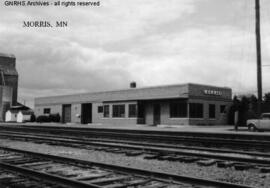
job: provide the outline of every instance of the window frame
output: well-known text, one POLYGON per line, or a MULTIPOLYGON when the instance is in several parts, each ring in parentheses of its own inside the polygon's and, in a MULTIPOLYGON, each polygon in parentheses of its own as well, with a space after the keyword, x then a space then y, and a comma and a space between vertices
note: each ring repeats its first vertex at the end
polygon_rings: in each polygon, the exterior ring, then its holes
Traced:
POLYGON ((128 117, 131 118, 137 118, 138 114, 138 109, 137 104, 129 104, 128 107, 128 117), (131 110, 131 107, 135 107, 135 111, 134 108, 132 112, 131 110), (133 112, 134 112, 134 114, 130 113, 133 112))
POLYGON ((221 114, 225 114, 226 112, 226 105, 220 105, 220 112, 221 114))
POLYGON ((170 107, 169 105, 170 113, 170 118, 187 118, 188 116, 188 103, 186 102, 170 102, 170 107), (184 107, 182 106, 181 108, 180 105, 184 105, 184 107), (172 111, 175 110, 177 111, 172 111), (183 110, 185 111, 182 111, 183 110))
POLYGON ((103 118, 109 118, 110 116, 110 106, 108 105, 103 105, 103 118))
POLYGON ((98 106, 97 109, 98 114, 99 113, 103 113, 103 106, 98 106))
POLYGON ((195 120, 195 118, 199 119, 203 119, 204 117, 204 104, 202 103, 189 103, 189 118, 194 118, 195 120), (192 113, 192 111, 193 110, 194 110, 195 114, 192 113), (195 109, 194 109, 191 108, 195 107, 195 109))
POLYGON ((125 104, 116 104, 112 105, 112 118, 125 118, 125 113, 126 115, 125 110, 126 112, 125 108, 125 104))

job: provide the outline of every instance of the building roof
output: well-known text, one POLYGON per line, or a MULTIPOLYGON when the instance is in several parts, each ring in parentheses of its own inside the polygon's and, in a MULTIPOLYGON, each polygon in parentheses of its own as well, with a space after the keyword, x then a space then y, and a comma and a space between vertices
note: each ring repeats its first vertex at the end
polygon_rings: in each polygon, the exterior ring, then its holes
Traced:
POLYGON ((30 110, 21 110, 17 113, 21 113, 20 112, 24 115, 30 115, 34 114, 34 112, 30 110))
POLYGON ((6 57, 11 58, 15 58, 15 55, 6 53, 1 53, 0 51, 0 57, 6 57))
MULTIPOLYGON (((120 101, 143 100, 152 100, 163 99, 188 98, 190 92, 189 90, 189 86, 199 86, 203 87, 206 85, 192 84, 189 83, 187 84, 170 85, 150 87, 140 88, 132 88, 123 90, 109 91, 102 92, 86 93, 70 95, 55 96, 35 98, 35 106, 50 104, 68 104, 73 103, 96 102, 120 101)), ((208 87, 217 88, 221 87, 210 86, 206 86, 208 87)), ((227 90, 231 90, 228 88, 223 87, 222 89, 227 90)))
POLYGON ((44 97, 36 98, 35 101, 35 105, 44 104, 57 104, 74 102, 87 102, 85 101, 91 102, 116 101, 139 100, 161 99, 178 98, 186 98, 187 96, 187 92, 183 92, 185 89, 185 87, 187 91, 187 87, 185 84, 175 85, 162 86, 142 88, 135 88, 122 90, 110 91, 100 92, 86 93, 70 95, 54 96, 48 97, 44 97))
POLYGON ((19 105, 13 106, 12 105, 10 109, 13 110, 32 110, 30 108, 26 106, 19 103, 17 104, 19 105))
POLYGON ((33 110, 30 108, 18 102, 17 101, 17 105, 13 106, 11 106, 9 110, 11 113, 15 113, 16 114, 20 112, 20 111, 24 114, 33 113, 33 110))
POLYGON ((33 114, 33 111, 31 110, 22 110, 14 109, 10 109, 6 112, 10 111, 9 112, 13 114, 18 114, 20 112, 24 115, 29 115, 33 114))

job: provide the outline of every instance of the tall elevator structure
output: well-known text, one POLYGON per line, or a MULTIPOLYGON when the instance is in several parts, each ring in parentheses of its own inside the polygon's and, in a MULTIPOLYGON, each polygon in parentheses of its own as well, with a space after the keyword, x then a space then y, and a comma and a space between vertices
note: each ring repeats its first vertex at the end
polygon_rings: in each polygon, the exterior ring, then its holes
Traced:
POLYGON ((16 105, 17 103, 18 82, 18 73, 16 69, 16 59, 14 55, 0 53, 0 121, 4 121, 5 113, 10 107, 16 105))

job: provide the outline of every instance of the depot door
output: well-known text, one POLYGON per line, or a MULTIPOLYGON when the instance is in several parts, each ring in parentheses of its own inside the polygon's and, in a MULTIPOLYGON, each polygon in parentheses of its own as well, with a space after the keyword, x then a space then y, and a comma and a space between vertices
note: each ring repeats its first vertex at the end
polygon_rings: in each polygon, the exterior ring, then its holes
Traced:
POLYGON ((156 125, 160 124, 160 104, 154 104, 153 107, 153 124, 156 125))
POLYGON ((63 108, 62 115, 62 121, 63 123, 67 123, 71 122, 71 104, 70 104, 63 105, 63 106, 62 110, 63 108))
POLYGON ((81 123, 84 124, 92 123, 92 103, 84 103, 86 104, 82 104, 81 107, 81 123))

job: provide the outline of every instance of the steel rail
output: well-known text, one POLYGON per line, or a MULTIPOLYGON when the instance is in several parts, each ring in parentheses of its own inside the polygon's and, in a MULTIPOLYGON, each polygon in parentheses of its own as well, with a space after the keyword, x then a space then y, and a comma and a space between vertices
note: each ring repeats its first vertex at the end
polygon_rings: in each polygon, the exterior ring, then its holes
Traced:
POLYGON ((29 177, 39 178, 43 180, 55 183, 62 186, 73 188, 101 188, 103 187, 99 186, 92 184, 86 184, 82 182, 77 181, 58 176, 36 171, 21 167, 15 166, 17 165, 12 165, 5 163, 1 162, 1 159, 0 162, 0 168, 3 168, 13 172, 19 173, 25 176, 31 176, 29 177))
POLYGON ((20 129, 45 130, 58 131, 56 130, 65 131, 70 130, 72 131, 83 132, 85 133, 94 131, 98 132, 123 133, 136 133, 142 135, 158 135, 163 136, 161 135, 169 136, 167 135, 174 136, 190 136, 199 135, 199 136, 208 138, 211 137, 218 138, 225 137, 231 139, 241 139, 245 138, 247 140, 252 140, 270 141, 270 135, 255 135, 251 133, 241 134, 234 132, 226 132, 222 133, 218 132, 214 132, 184 131, 179 131, 157 130, 141 130, 127 129, 107 128, 85 127, 66 127, 68 126, 62 127, 61 125, 57 126, 48 126, 39 124, 37 125, 21 125, 15 124, 13 125, 4 125, 0 126, 0 129, 8 128, 11 129, 17 128, 20 129))
MULTIPOLYGON (((41 131, 54 133, 55 134, 66 134, 68 133, 72 135, 89 136, 96 136, 94 137, 102 136, 115 137, 129 139, 133 138, 134 139, 144 139, 148 140, 162 142, 160 141, 169 142, 180 142, 185 141, 201 143, 201 142, 210 143, 220 144, 224 145, 225 144, 238 145, 242 144, 244 146, 256 147, 259 146, 263 147, 270 146, 270 141, 257 140, 253 140, 250 138, 245 140, 241 139, 237 139, 219 138, 220 134, 211 134, 217 137, 210 137, 211 133, 200 133, 199 136, 193 136, 199 133, 192 133, 191 136, 184 136, 180 135, 176 136, 162 133, 157 134, 156 131, 152 131, 156 134, 146 134, 136 133, 140 131, 135 130, 134 133, 128 129, 126 132, 122 132, 124 130, 116 129, 120 131, 120 132, 116 132, 116 130, 106 129, 103 131, 93 131, 91 127, 91 129, 85 129, 82 131, 81 127, 77 130, 73 128, 62 128, 56 127, 58 128, 45 127, 47 128, 39 127, 31 127, 25 126, 20 128, 16 127, 11 127, 14 129, 18 128, 19 129, 24 131, 29 130, 41 132, 41 131)), ((4 127, 0 127, 0 129, 4 127)))
POLYGON ((10 148, 4 147, 0 147, 0 149, 19 153, 26 154, 46 159, 60 162, 64 162, 73 164, 77 164, 88 165, 93 166, 93 165, 108 169, 114 170, 115 171, 124 172, 130 174, 135 174, 139 175, 143 177, 149 177, 159 179, 157 180, 162 179, 162 181, 174 181, 184 183, 190 183, 199 185, 212 186, 220 188, 229 188, 227 187, 236 188, 251 188, 250 186, 217 181, 206 179, 196 178, 187 176, 183 176, 174 174, 157 172, 158 171, 149 171, 136 168, 127 167, 109 164, 82 160, 69 158, 67 157, 62 157, 54 155, 45 154, 29 151, 21 150, 10 148))
POLYGON ((38 136, 25 136, 21 135, 16 137, 27 139, 34 139, 39 141, 60 142, 66 144, 68 143, 73 144, 79 144, 89 146, 89 145, 96 146, 108 147, 121 148, 131 150, 142 150, 144 151, 155 152, 163 154, 176 154, 180 155, 193 156, 206 158, 211 159, 217 159, 231 161, 243 162, 257 164, 269 165, 270 163, 270 158, 259 158, 261 157, 256 158, 253 156, 248 157, 229 156, 217 154, 193 152, 184 151, 178 150, 180 149, 166 148, 167 149, 157 147, 141 146, 128 145, 109 143, 104 143, 94 142, 75 140, 68 139, 50 138, 46 138, 38 136))
MULTIPOLYGON (((126 141, 128 140, 122 141, 110 139, 102 139, 88 138, 84 138, 73 136, 75 137, 65 136, 58 136, 58 139, 66 139, 85 142, 89 142, 108 143, 127 144, 132 145, 137 145, 147 147, 172 148, 170 149, 182 149, 191 150, 206 151, 218 153, 235 153, 244 155, 248 155, 260 157, 266 157, 270 158, 270 154, 259 152, 250 152, 238 151, 226 149, 216 149, 204 147, 184 146, 175 145, 171 144, 166 144, 158 143, 160 144, 153 143, 149 143, 134 141, 126 141)), ((24 138, 37 138, 37 139, 42 137, 46 139, 47 138, 55 138, 55 135, 45 134, 24 133, 18 132, 11 132, 9 131, 3 132, 4 131, 0 132, 0 136, 12 136, 16 137, 16 136, 24 138)))

